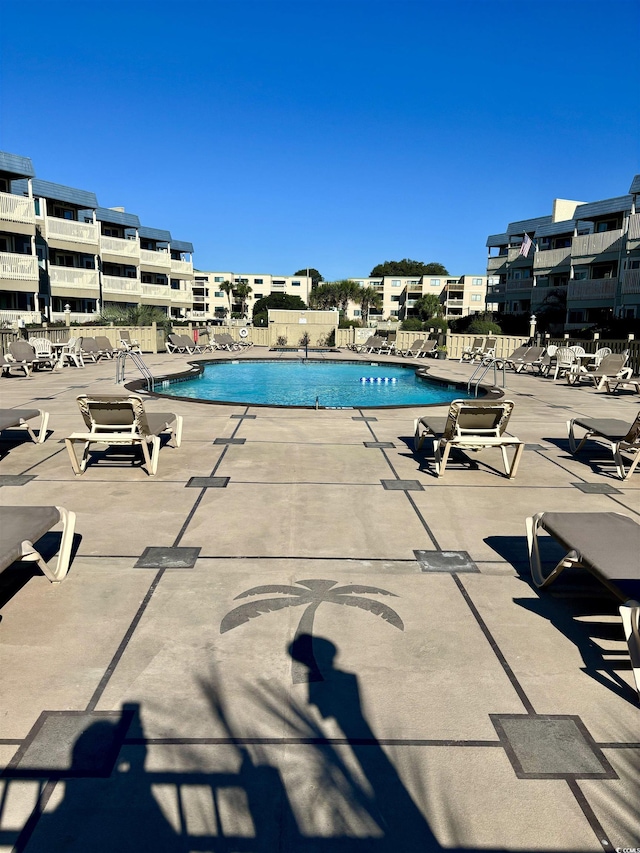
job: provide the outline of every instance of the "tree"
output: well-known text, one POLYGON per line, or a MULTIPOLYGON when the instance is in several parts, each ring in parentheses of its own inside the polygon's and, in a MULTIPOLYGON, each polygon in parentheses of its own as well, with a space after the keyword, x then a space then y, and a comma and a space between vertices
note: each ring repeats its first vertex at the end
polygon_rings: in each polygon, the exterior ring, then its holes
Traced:
POLYGON ((220 284, 220 289, 226 293, 228 299, 229 305, 229 315, 231 315, 232 309, 232 296, 234 288, 234 284, 228 280, 226 280, 220 284))
POLYGON ((253 291, 252 287, 250 286, 244 280, 236 285, 234 290, 235 294, 241 301, 241 309, 243 317, 246 316, 247 310, 247 301, 249 296, 253 291))
POLYGON ((323 282, 313 289, 309 296, 309 306, 316 310, 325 310, 338 307, 338 301, 337 290, 332 282, 323 282))
POLYGON ((370 273, 370 277, 386 276, 393 275, 416 275, 420 276, 425 275, 449 275, 448 271, 442 264, 435 262, 425 263, 409 259, 404 259, 400 261, 387 261, 374 267, 370 273))
POLYGON ((418 317, 423 321, 429 321, 432 317, 441 315, 442 307, 439 297, 434 294, 425 294, 416 301, 414 308, 418 317))
POLYGON ((371 308, 379 309, 382 308, 383 302, 382 296, 373 286, 361 287, 358 298, 360 306, 363 325, 367 327, 369 320, 369 313, 371 308))
POLYGON ((317 269, 311 267, 307 268, 301 269, 294 273, 295 276, 309 276, 312 280, 312 287, 316 287, 319 283, 324 281, 324 279, 317 269))
POLYGON ((358 302, 362 288, 357 282, 351 279, 343 279, 332 283, 336 293, 337 306, 345 315, 348 308, 348 303, 351 301, 358 302))
MULTIPOLYGON (((275 584, 264 585, 252 588, 238 595, 236 599, 265 594, 279 596, 246 603, 235 608, 225 615, 220 626, 220 633, 224 633, 265 613, 295 606, 306 605, 297 629, 293 644, 303 636, 312 636, 315 613, 322 603, 330 603, 355 607, 373 613, 400 630, 404 631, 404 625, 399 615, 390 607, 382 602, 365 598, 366 594, 394 596, 395 594, 377 587, 352 584, 336 587, 336 580, 310 579, 295 582, 298 586, 275 584)), ((312 647, 309 651, 308 673, 298 660, 293 659, 292 672, 293 683, 324 680, 314 659, 312 647)))
POLYGON ((273 309, 288 310, 307 310, 307 305, 300 297, 283 293, 272 293, 256 301, 253 306, 253 316, 254 324, 261 325, 266 325, 266 315, 269 308, 273 309), (263 316, 265 317, 265 323, 262 322, 263 316), (256 323, 259 318, 260 322, 256 323))

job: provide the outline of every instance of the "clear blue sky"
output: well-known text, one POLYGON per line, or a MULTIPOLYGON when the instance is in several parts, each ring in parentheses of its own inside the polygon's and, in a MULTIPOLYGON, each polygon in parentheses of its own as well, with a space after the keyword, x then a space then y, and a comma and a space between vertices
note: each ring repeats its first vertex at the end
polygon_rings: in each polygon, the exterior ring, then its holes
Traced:
POLYGON ((550 214, 554 196, 589 201, 626 194, 639 166, 637 39, 640 16, 638 0, 446 0, 336 0, 216 0, 179 3, 99 0, 32 2, 2 1, 0 149, 31 157, 38 177, 95 192, 102 207, 123 206, 148 226, 169 229, 174 238, 193 242, 197 268, 289 274, 304 266, 317 267, 326 279, 367 275, 375 263, 405 257, 442 263, 453 273, 482 273, 486 265, 486 237, 503 231, 510 220, 550 214))

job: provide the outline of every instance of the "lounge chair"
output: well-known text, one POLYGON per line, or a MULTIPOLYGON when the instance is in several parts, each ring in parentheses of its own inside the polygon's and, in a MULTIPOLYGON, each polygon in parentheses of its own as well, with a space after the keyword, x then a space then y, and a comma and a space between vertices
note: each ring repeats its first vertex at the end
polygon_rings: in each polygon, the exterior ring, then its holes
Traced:
POLYGON ((49 413, 38 409, 0 409, 0 431, 13 428, 19 428, 24 427, 34 443, 43 443, 47 435, 47 426, 49 418, 49 413), (28 422, 39 416, 41 420, 37 436, 28 422))
POLYGON ((354 344, 350 347, 353 351, 358 352, 366 352, 370 346, 375 345, 375 342, 379 340, 379 336, 369 336, 366 341, 362 343, 354 344))
POLYGON ((535 370, 540 371, 543 361, 545 351, 545 347, 539 346, 533 346, 528 348, 528 349, 522 358, 518 360, 518 363, 515 367, 516 372, 526 372, 527 368, 530 368, 532 373, 535 370))
POLYGON ((586 569, 594 575, 623 603, 619 608, 632 665, 637 690, 640 695, 640 570, 638 562, 640 551, 640 526, 630 518, 617 513, 579 513, 543 512, 526 519, 526 528, 532 578, 537 587, 545 587, 554 581, 565 567, 577 567, 586 569), (544 574, 540 554, 538 536, 540 529, 547 532, 569 552, 548 574, 544 574))
POLYGON ((168 334, 168 338, 165 344, 168 353, 184 353, 188 351, 181 335, 175 334, 168 334))
POLYGON ((418 353, 426 343, 425 339, 415 339, 408 348, 400 353, 403 357, 417 357, 418 353))
POLYGON ((119 330, 120 340, 120 347, 125 350, 140 353, 142 352, 138 341, 130 337, 130 333, 126 330, 123 329, 119 330))
POLYGON ((517 369, 525 355, 530 348, 531 347, 527 345, 518 346, 508 357, 497 359, 498 366, 503 367, 501 366, 509 367, 517 371, 517 369))
POLYGON ((625 480, 632 474, 640 459, 640 411, 633 423, 629 426, 627 422, 618 419, 586 418, 577 417, 567 421, 567 425, 570 449, 573 455, 579 452, 589 438, 602 441, 610 446, 618 475, 621 479, 625 480), (628 452, 635 455, 630 468, 626 471, 621 452, 628 452), (580 441, 576 444, 575 430, 576 426, 586 430, 585 434, 580 441))
POLYGON ((202 347, 198 344, 194 342, 190 335, 182 334, 178 336, 180 337, 186 350, 189 354, 198 353, 202 353, 202 347))
POLYGON ((497 337, 487 337, 484 344, 482 352, 480 354, 480 361, 483 361, 495 358, 495 351, 497 343, 497 337))
POLYGON ((469 361, 475 361, 478 356, 481 356, 484 346, 484 339, 481 335, 480 337, 475 337, 470 345, 464 347, 460 358, 460 362, 469 361))
POLYGON ((114 356, 116 351, 112 345, 108 337, 104 336, 96 336, 95 340, 99 348, 100 352, 105 358, 112 359, 114 356))
POLYGON ((434 339, 425 341, 423 345, 420 350, 416 353, 414 357, 418 358, 431 357, 435 357, 436 353, 437 341, 438 340, 434 339))
POLYGON ((95 338, 91 337, 83 337, 81 345, 81 353, 83 361, 88 358, 95 363, 99 360, 102 354, 95 338))
POLYGON ((49 580, 53 583, 59 583, 67 574, 71 555, 76 517, 74 513, 60 506, 2 506, 0 510, 0 528, 2 532, 0 543, 0 573, 17 561, 25 561, 36 562, 49 580), (59 523, 63 524, 63 529, 58 558, 55 567, 49 566, 35 547, 35 543, 59 523))
POLYGON ((607 393, 615 393, 620 389, 633 391, 636 393, 640 393, 640 378, 635 378, 631 377, 621 379, 611 378, 607 377, 604 382, 604 387, 607 393))
POLYGON ((478 451, 492 447, 498 447, 501 451, 506 474, 510 478, 514 478, 525 446, 518 438, 504 435, 514 404, 510 401, 484 401, 453 400, 446 418, 429 415, 414 421, 414 448, 419 452, 425 440, 429 438, 433 443, 436 471, 438 478, 444 474, 451 448, 458 448, 464 451, 478 451), (515 447, 515 453, 510 466, 506 449, 509 446, 515 447))
POLYGON ((221 350, 234 351, 241 349, 241 346, 233 339, 229 333, 217 333, 213 336, 217 348, 221 350))
POLYGON ((150 475, 156 475, 160 445, 160 435, 168 433, 175 436, 175 445, 179 448, 181 441, 183 418, 173 413, 146 412, 142 399, 138 395, 120 396, 109 395, 95 396, 80 395, 77 400, 82 416, 89 431, 85 433, 74 433, 64 439, 75 475, 81 475, 87 467, 90 444, 96 444, 141 446, 147 470, 150 475), (77 459, 74 447, 76 442, 84 445, 81 460, 77 459), (153 445, 151 455, 149 453, 149 444, 153 445))
POLYGON ((538 366, 539 373, 545 376, 549 373, 551 368, 554 363, 555 356, 558 349, 557 345, 551 344, 547 346, 538 366))
POLYGON ((6 360, 10 363, 9 370, 10 372, 17 368, 24 370, 25 376, 30 377, 34 368, 40 364, 37 354, 33 346, 25 340, 14 340, 9 345, 9 351, 6 356, 6 360))
POLYGON ((598 366, 591 370, 584 368, 575 369, 567 375, 568 384, 579 384, 584 381, 593 383, 597 390, 601 390, 605 385, 606 382, 628 379, 632 376, 632 369, 625 366, 628 356, 628 351, 621 353, 613 353, 606 356, 602 359, 598 366))

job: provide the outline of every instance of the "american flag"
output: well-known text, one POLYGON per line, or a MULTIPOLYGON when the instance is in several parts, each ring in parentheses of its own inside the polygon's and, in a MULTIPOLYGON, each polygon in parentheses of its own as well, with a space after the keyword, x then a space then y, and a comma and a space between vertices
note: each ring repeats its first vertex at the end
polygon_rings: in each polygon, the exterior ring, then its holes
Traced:
POLYGON ((528 257, 529 252, 532 245, 532 241, 528 234, 525 232, 523 241, 520 248, 519 255, 521 256, 528 257))

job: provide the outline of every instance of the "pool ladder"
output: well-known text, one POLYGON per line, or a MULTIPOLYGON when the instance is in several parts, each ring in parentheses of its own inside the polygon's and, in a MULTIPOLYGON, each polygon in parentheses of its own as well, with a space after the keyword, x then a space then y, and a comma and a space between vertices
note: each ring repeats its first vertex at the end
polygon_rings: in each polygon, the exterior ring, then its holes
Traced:
POLYGON ((146 388, 148 392, 152 391, 154 383, 153 377, 148 367, 142 358, 140 353, 127 350, 120 350, 117 355, 116 362, 116 384, 124 383, 125 377, 125 368, 127 356, 137 366, 146 383, 146 388))
POLYGON ((497 373, 500 369, 502 373, 502 387, 506 388, 506 376, 504 360, 493 358, 481 361, 477 366, 469 379, 467 387, 467 393, 471 394, 472 385, 474 385, 474 396, 478 397, 478 389, 479 385, 483 380, 491 368, 493 368, 493 384, 497 387, 497 373))

